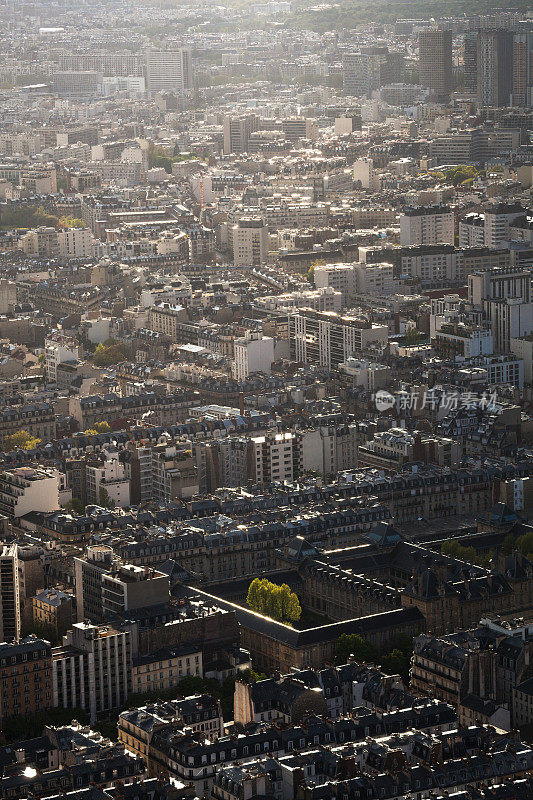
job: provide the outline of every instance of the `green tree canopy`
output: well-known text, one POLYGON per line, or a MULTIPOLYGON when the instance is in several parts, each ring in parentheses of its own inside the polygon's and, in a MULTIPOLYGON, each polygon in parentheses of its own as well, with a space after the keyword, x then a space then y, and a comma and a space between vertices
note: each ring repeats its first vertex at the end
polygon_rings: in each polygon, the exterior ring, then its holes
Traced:
POLYGON ((111 509, 115 508, 115 504, 105 487, 100 487, 99 491, 99 495, 98 502, 99 500, 99 505, 105 508, 111 509))
POLYGON ((250 585, 247 596, 247 604, 253 610, 279 621, 296 621, 300 618, 302 611, 297 595, 293 593, 287 584, 277 585, 266 579, 255 578, 250 585))

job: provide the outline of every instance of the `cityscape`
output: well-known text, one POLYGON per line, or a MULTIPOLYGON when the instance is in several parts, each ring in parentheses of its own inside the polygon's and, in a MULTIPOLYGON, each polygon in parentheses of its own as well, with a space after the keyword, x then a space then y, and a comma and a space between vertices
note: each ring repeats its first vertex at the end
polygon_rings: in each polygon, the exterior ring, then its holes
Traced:
POLYGON ((159 0, 0 0, 0 588, 0 800, 533 800, 533 6, 525 0, 426 0, 261 1, 159 0))

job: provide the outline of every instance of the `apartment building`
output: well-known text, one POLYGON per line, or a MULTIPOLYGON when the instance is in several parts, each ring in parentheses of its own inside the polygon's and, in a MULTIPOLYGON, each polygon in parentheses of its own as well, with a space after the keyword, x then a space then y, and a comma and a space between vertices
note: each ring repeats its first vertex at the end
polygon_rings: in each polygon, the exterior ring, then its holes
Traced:
POLYGON ((170 340, 177 343, 181 340, 180 332, 181 324, 188 321, 188 316, 186 308, 184 306, 168 302, 156 303, 148 309, 148 325, 149 329, 169 337, 170 340))
POLYGON ((151 458, 152 484, 152 497, 162 502, 168 503, 192 497, 200 492, 200 485, 202 477, 197 458, 197 453, 185 446, 179 446, 162 444, 153 448, 151 458))
POLYGON ((92 545, 87 548, 85 557, 75 557, 74 562, 77 614, 78 621, 89 619, 96 623, 101 622, 110 616, 128 610, 166 603, 169 598, 169 577, 150 567, 146 568, 124 563, 116 556, 111 548, 103 545, 92 545))
POLYGON ((231 230, 232 247, 235 267, 248 268, 260 266, 267 263, 269 250, 269 237, 268 230, 263 220, 258 217, 241 219, 231 230))
POLYGON ((205 741, 216 741, 224 732, 224 725, 219 702, 209 695, 197 695, 162 703, 155 703, 136 709, 121 712, 118 721, 118 738, 126 747, 149 763, 149 755, 151 735, 151 731, 161 725, 174 723, 177 731, 186 727, 205 741))
POLYGON ((25 403, 18 405, 6 406, 0 410, 0 441, 18 431, 24 430, 45 443, 54 439, 56 435, 56 421, 53 406, 45 401, 38 403, 25 403))
POLYGON ((58 232, 57 236, 58 240, 58 250, 60 259, 73 259, 84 258, 88 259, 92 258, 94 253, 92 232, 87 228, 68 228, 70 229, 58 232))
MULTIPOLYGON (((97 53, 61 53, 59 57, 59 71, 101 71, 104 76, 143 76, 143 65, 139 55, 131 53, 109 53, 104 51, 97 53)), ((73 142, 83 141, 82 138, 73 138, 73 142)), ((73 131, 72 137, 76 135, 73 131)))
POLYGON ((80 347, 75 340, 57 332, 49 336, 45 341, 46 370, 47 380, 54 383, 57 383, 57 368, 59 364, 67 362, 75 362, 79 360, 80 354, 80 347))
POLYGON ((454 213, 449 207, 438 205, 433 206, 423 206, 411 208, 406 208, 400 216, 400 242, 402 246, 447 244, 454 245, 455 239, 454 213))
POLYGON ((500 203, 487 207, 484 216, 484 243, 486 247, 493 248, 502 247, 504 243, 510 239, 510 228, 516 221, 525 216, 526 211, 520 203, 508 204, 500 203))
POLYGON ((126 508, 130 506, 130 483, 125 474, 124 464, 119 460, 117 451, 104 451, 104 461, 98 464, 87 464, 85 468, 86 488, 86 501, 91 504, 102 504, 103 500, 112 502, 115 507, 126 508))
POLYGON ((49 711, 54 705, 52 674, 52 654, 49 642, 32 635, 13 643, 1 642, 0 647, 0 675, 2 679, 2 686, 0 690, 0 725, 8 718, 29 716, 38 712, 49 711))
POLYGON ((90 713, 91 721, 96 720, 97 714, 124 706, 131 691, 133 670, 131 636, 129 631, 118 631, 107 625, 98 626, 87 622, 78 622, 73 625, 71 630, 64 636, 62 645, 52 649, 53 705, 65 708, 76 707, 85 709, 90 713))
POLYGON ((356 281, 356 290, 359 295, 365 295, 386 296, 394 293, 396 289, 396 283, 394 279, 394 268, 392 264, 382 263, 366 263, 355 265, 356 281))
POLYGON ((242 382, 246 380, 250 374, 259 372, 267 374, 270 374, 272 364, 274 360, 274 341, 271 337, 265 336, 260 332, 247 332, 245 336, 234 339, 234 353, 235 359, 233 363, 233 375, 237 381, 242 382))
POLYGON ((0 473, 0 512, 11 518, 19 518, 32 512, 48 513, 59 509, 59 476, 57 471, 42 468, 20 467, 9 470, 5 470, 0 473))
POLYGON ((513 270, 500 270, 489 272, 479 272, 468 275, 469 300, 475 307, 483 309, 493 333, 495 350, 498 353, 508 353, 510 346, 510 340, 527 336, 533 332, 533 306, 531 302, 531 280, 529 272, 513 270))
POLYGON ((473 212, 464 216, 459 222, 459 248, 480 248, 485 246, 485 239, 484 214, 479 214, 473 212))
POLYGON ((330 288, 335 290, 341 292, 344 305, 357 293, 357 273, 355 268, 355 264, 347 263, 333 264, 321 265, 314 268, 313 273, 313 283, 317 289, 323 289, 330 288))
POLYGON ((388 341, 388 326, 372 323, 367 320, 326 312, 318 312, 307 308, 289 314, 289 340, 291 359, 305 363, 315 363, 332 370, 351 356, 358 355, 370 349, 384 347, 388 341))
POLYGON ((282 120, 282 129, 284 138, 291 143, 296 144, 301 140, 313 140, 318 138, 318 128, 314 120, 302 117, 293 117, 282 120))
POLYGON ((297 446, 297 437, 292 433, 270 433, 265 436, 257 437, 252 437, 251 441, 253 449, 253 463, 255 467, 255 480, 260 484, 268 484, 278 481, 287 481, 291 482, 301 473, 301 462, 297 446))
POLYGON ((123 397, 111 392, 105 395, 92 395, 83 397, 75 396, 69 398, 69 412, 78 422, 81 430, 91 429, 97 421, 107 420, 110 424, 124 418, 138 419, 148 418, 156 424, 163 425, 176 424, 185 420, 192 405, 197 404, 198 398, 193 392, 180 394, 160 395, 150 392, 123 397))
POLYGON ((253 132, 257 131, 260 121, 258 116, 254 114, 239 116, 225 116, 223 122, 223 151, 225 155, 236 153, 246 153, 248 150, 248 145, 250 137, 253 132))
POLYGON ((74 599, 72 595, 56 589, 43 589, 32 598, 32 614, 34 626, 43 626, 47 631, 51 631, 54 637, 56 638, 65 634, 75 620, 73 615, 74 599))
POLYGON ((32 256, 36 256, 43 259, 50 258, 57 258, 60 253, 58 234, 55 228, 51 227, 42 226, 29 231, 20 237, 18 247, 27 255, 32 256))
POLYGON ((132 688, 135 693, 142 693, 164 691, 177 687, 180 681, 187 677, 193 676, 199 678, 203 677, 203 657, 202 650, 197 646, 185 644, 183 645, 166 647, 146 654, 136 654, 133 659, 133 667, 132 688))

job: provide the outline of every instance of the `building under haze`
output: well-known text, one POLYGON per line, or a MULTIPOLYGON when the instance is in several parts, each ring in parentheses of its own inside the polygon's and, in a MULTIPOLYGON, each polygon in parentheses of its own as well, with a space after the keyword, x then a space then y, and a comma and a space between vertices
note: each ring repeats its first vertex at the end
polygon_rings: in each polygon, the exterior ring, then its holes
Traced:
POLYGON ((450 94, 453 88, 452 55, 452 30, 428 29, 419 32, 419 77, 421 85, 428 88, 439 97, 445 97, 450 94))
POLYGON ((146 52, 146 86, 149 93, 168 91, 183 94, 193 89, 193 77, 192 54, 189 49, 163 50, 151 49, 146 52))

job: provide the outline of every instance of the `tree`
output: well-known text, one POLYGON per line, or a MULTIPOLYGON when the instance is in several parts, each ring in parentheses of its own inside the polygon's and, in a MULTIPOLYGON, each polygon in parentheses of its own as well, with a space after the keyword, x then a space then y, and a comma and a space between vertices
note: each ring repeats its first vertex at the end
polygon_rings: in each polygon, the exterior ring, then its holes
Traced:
POLYGON ((72 511, 77 514, 82 515, 85 511, 85 506, 83 502, 78 498, 74 497, 66 503, 64 507, 68 511, 72 511))
POLYGON ((247 594, 247 604, 253 610, 279 621, 296 621, 300 618, 302 611, 297 595, 293 593, 287 583, 280 586, 266 579, 255 578, 250 585, 247 594))
POLYGON ((109 340, 105 343, 99 343, 95 351, 93 359, 96 366, 110 366, 125 361, 126 358, 123 346, 113 340, 109 340))
POLYGON ((103 508, 112 509, 115 507, 115 504, 108 492, 104 487, 100 487, 99 494, 99 503, 103 508))
POLYGON ((64 229, 75 228, 85 228, 86 226, 85 222, 81 219, 64 216, 59 218, 59 226, 64 229))
POLYGON ((28 432, 24 430, 20 430, 4 438, 3 447, 4 451, 9 452, 16 449, 29 450, 35 449, 41 442, 41 439, 34 437, 28 432))
POLYGON ((312 263, 306 275, 306 279, 310 284, 314 285, 314 274, 316 267, 325 266, 327 262, 323 259, 318 259, 312 263))
POLYGON ((392 650, 392 651, 381 656, 381 667, 384 672, 390 675, 399 674, 404 682, 408 684, 409 683, 410 675, 411 655, 396 648, 392 650))
POLYGON ((108 422, 104 420, 104 421, 97 422, 94 424, 94 428, 97 432, 98 433, 105 433, 111 431, 111 428, 108 422))
POLYGON ((413 327, 411 327, 405 332, 404 340, 407 345, 415 345, 419 343, 422 338, 423 340, 423 334, 413 327))
POLYGON ((378 649, 359 634, 342 634, 338 640, 336 650, 336 664, 342 664, 346 663, 349 657, 353 656, 356 661, 369 661, 376 663, 379 657, 379 653, 378 649))

